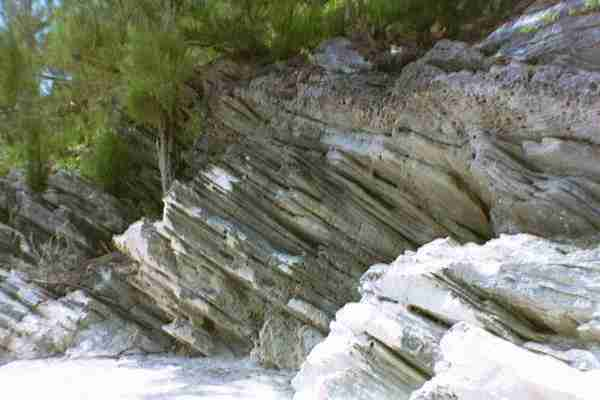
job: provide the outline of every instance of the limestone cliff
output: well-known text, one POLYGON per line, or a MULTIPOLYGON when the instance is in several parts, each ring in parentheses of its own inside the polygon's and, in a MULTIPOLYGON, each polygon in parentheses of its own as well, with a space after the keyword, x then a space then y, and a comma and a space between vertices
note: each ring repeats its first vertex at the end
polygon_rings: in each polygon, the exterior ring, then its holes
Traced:
POLYGON ((446 236, 461 242, 483 242, 504 233, 528 233, 556 239, 592 243, 600 227, 600 76, 595 48, 600 44, 598 12, 583 0, 535 4, 525 15, 506 24, 481 43, 473 45, 443 40, 413 63, 395 48, 396 62, 383 69, 360 54, 347 39, 333 39, 317 49, 308 63, 279 63, 244 78, 216 64, 208 126, 233 139, 223 155, 199 166, 193 181, 176 183, 165 198, 164 216, 160 222, 139 221, 115 242, 140 264, 132 283, 152 296, 175 322, 167 330, 206 355, 223 353, 243 354, 253 349, 255 355, 269 365, 298 367, 309 350, 329 331, 329 323, 341 305, 358 300, 357 281, 370 264, 392 261, 398 254, 446 236))
POLYGON ((594 399, 597 392, 587 387, 597 381, 600 364, 600 43, 600 6, 592 0, 539 1, 477 44, 442 40, 426 52, 400 45, 375 56, 344 37, 325 42, 303 61, 297 59, 256 69, 219 61, 207 69, 208 135, 198 141, 188 161, 194 179, 177 181, 165 196, 163 217, 157 221, 143 219, 127 227, 129 214, 123 204, 73 176, 61 173, 50 178, 50 189, 40 196, 27 192, 17 174, 0 180, 0 350, 0 361, 59 353, 117 355, 130 350, 165 351, 173 338, 204 356, 233 359, 250 355, 269 367, 301 368, 293 383, 297 400, 342 400, 594 399), (89 258, 115 233, 114 242, 133 262, 116 254, 85 264, 82 289, 59 299, 13 269, 34 271, 41 257, 33 242, 60 234, 79 254, 89 258))

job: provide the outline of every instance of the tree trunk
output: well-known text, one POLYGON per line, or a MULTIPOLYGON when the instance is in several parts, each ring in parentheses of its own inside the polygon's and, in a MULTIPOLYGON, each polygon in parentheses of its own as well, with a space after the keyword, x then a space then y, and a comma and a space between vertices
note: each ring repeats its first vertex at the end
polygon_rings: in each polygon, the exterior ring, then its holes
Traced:
POLYGON ((159 130, 159 135, 157 141, 157 154, 159 170, 160 170, 162 190, 164 195, 169 191, 174 179, 173 161, 174 149, 174 137, 170 128, 171 127, 165 127, 159 130))

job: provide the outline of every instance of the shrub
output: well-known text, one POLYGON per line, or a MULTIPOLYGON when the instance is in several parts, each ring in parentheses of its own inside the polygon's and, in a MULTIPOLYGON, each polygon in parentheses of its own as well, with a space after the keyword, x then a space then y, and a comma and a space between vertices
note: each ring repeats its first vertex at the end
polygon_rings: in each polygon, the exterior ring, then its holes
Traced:
POLYGON ((102 186, 104 190, 115 195, 126 192, 127 188, 127 183, 134 169, 133 167, 134 161, 133 155, 126 142, 112 130, 101 130, 96 137, 91 149, 83 158, 82 163, 82 174, 102 186))
POLYGON ((298 53, 303 49, 315 46, 326 37, 341 34, 344 30, 339 18, 339 7, 331 2, 287 0, 207 0, 204 6, 196 8, 192 14, 182 20, 182 24, 189 40, 200 46, 214 49, 221 53, 244 57, 256 57, 265 61, 270 61, 285 58, 298 53))

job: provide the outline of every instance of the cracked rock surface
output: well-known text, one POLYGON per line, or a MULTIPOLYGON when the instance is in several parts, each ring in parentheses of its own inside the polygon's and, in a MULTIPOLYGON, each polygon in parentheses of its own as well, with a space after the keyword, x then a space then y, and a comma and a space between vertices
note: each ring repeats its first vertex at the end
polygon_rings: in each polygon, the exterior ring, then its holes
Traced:
POLYGON ((600 248, 585 250, 522 234, 514 236, 505 235, 482 246, 474 244, 461 245, 451 239, 438 239, 415 252, 409 251, 389 265, 374 265, 361 279, 362 301, 347 305, 338 312, 330 336, 314 349, 293 382, 296 393, 295 400, 388 399, 444 399, 467 400, 480 398, 541 399, 593 399, 598 389, 590 386, 600 372, 600 339, 597 328, 600 308, 600 248), (412 393, 433 377, 416 395, 412 393))
MULTIPOLYGON (((56 298, 47 291, 28 281, 25 275, 14 271, 10 272, 0 269, 0 364, 15 360, 43 358, 60 355, 65 355, 72 358, 105 356, 112 357, 128 353, 143 352, 154 353, 166 351, 171 343, 168 337, 144 323, 143 319, 131 320, 119 313, 120 309, 113 304, 100 301, 83 290, 74 291, 61 298, 56 298)), ((151 317, 146 313, 146 321, 151 317)))
POLYGON ((168 320, 164 312, 154 306, 154 301, 128 283, 131 261, 119 254, 115 253, 92 259, 96 255, 104 252, 103 243, 109 243, 113 235, 126 229, 128 221, 128 209, 118 200, 73 174, 59 172, 49 177, 48 188, 42 193, 36 194, 27 189, 22 174, 14 172, 0 179, 0 363, 21 359, 43 358, 60 355, 76 358, 83 357, 112 356, 135 352, 163 352, 171 349, 174 340, 160 329, 168 320))
MULTIPOLYGON (((524 233, 589 245, 598 239, 600 223, 600 72, 590 63, 563 63, 560 56, 598 47, 600 15, 595 9, 585 9, 582 1, 570 0, 549 4, 539 2, 476 46, 443 39, 418 60, 382 71, 374 68, 344 39, 331 39, 315 50, 310 64, 280 63, 263 69, 253 76, 238 74, 231 64, 215 64, 212 85, 207 124, 210 134, 234 137, 219 156, 203 158, 192 181, 175 183, 166 198, 162 221, 140 221, 115 240, 120 249, 138 262, 139 268, 130 281, 141 290, 147 292, 176 323, 167 329, 203 354, 252 354, 269 365, 297 368, 312 346, 329 333, 334 314, 345 304, 359 300, 357 281, 370 265, 390 262, 401 252, 416 249, 438 238, 452 237, 461 243, 482 243, 500 235, 524 233)), ((526 323, 518 319, 519 334, 531 331, 531 322, 568 335, 595 336, 596 328, 592 320, 580 324, 580 309, 566 307, 563 315, 531 316, 548 305, 531 303, 524 293, 517 310, 528 314, 526 323)), ((424 377, 432 369, 435 349, 414 348, 424 377)), ((437 341, 450 321, 445 316, 430 333, 437 341)), ((506 326, 495 317, 486 323, 500 333, 506 326)), ((470 319, 482 319, 480 311, 469 308, 470 319)), ((423 379, 414 376, 407 384, 410 388, 423 379)), ((502 299, 500 288, 493 296, 502 299)), ((506 311, 502 322, 513 314, 506 311)))

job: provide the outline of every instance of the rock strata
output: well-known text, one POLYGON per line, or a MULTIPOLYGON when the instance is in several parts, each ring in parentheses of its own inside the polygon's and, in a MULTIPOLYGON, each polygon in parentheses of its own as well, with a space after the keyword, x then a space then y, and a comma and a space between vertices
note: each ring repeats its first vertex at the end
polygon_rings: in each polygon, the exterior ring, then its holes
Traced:
POLYGON ((62 172, 56 173, 49 178, 48 187, 43 193, 33 193, 27 187, 21 174, 15 171, 0 181, 0 362, 22 359, 41 358, 65 354, 72 357, 114 356, 130 352, 163 352, 171 349, 174 340, 160 329, 168 320, 164 312, 155 306, 153 299, 129 285, 128 276, 131 272, 131 261, 121 255, 113 253, 100 258, 90 259, 95 255, 106 252, 110 247, 111 236, 126 229, 129 217, 128 209, 119 201, 73 174, 62 172))
POLYGON ((119 313, 120 308, 92 297, 85 290, 76 290, 61 298, 56 298, 49 292, 30 282, 24 274, 0 269, 0 364, 20 359, 31 359, 62 355, 77 357, 119 356, 123 354, 141 352, 163 352, 169 349, 171 342, 166 335, 160 335, 148 325, 129 320, 119 313))
MULTIPOLYGON (((50 176, 47 189, 43 193, 37 194, 29 190, 21 173, 14 172, 0 179, 0 223, 9 226, 27 239, 42 244, 51 239, 60 238, 71 243, 73 249, 86 256, 97 255, 103 251, 102 243, 109 244, 113 234, 124 232, 129 222, 130 214, 127 208, 111 195, 105 193, 74 174, 61 171, 50 176)), ((13 248, 3 254, 14 252, 13 248)))
MULTIPOLYGON (((477 46, 443 39, 417 60, 381 70, 364 59, 346 39, 332 39, 316 49, 309 63, 280 63, 235 80, 235 68, 228 69, 226 80, 212 82, 218 89, 210 99, 207 125, 211 138, 222 134, 231 139, 222 154, 204 159, 191 182, 176 182, 164 200, 164 213, 161 221, 140 221, 115 240, 120 249, 140 264, 131 282, 154 299, 174 323, 164 328, 203 354, 253 354, 267 364, 283 367, 297 366, 319 336, 328 335, 334 314, 346 303, 358 301, 357 281, 370 265, 390 262, 400 252, 416 249, 438 238, 452 237, 461 243, 481 243, 503 234, 527 233, 549 238, 593 243, 600 229, 600 157, 600 72, 581 64, 566 65, 558 59, 573 49, 592 48, 600 43, 593 30, 600 17, 594 10, 579 12, 582 1, 564 1, 557 15, 547 4, 530 10, 517 22, 510 22, 477 46), (530 17, 545 22, 539 34, 518 30, 530 17)), ((563 314, 541 318, 534 315, 549 304, 530 304, 524 293, 518 304, 518 314, 500 307, 503 291, 483 306, 456 311, 461 318, 436 315, 438 329, 412 321, 420 329, 405 334, 416 341, 425 330, 436 343, 449 325, 469 315, 469 319, 515 342, 517 337, 546 342, 539 334, 552 332, 577 340, 596 335, 595 320, 582 318, 578 306, 564 305, 563 314)), ((406 361, 423 373, 407 382, 407 391, 432 372, 437 348, 422 346, 406 361)), ((561 348, 545 346, 544 351, 569 358, 561 348)), ((480 301, 471 292, 463 302, 468 305, 480 301)))
POLYGON ((598 395, 598 381, 600 377, 600 370, 581 372, 549 357, 541 357, 498 338, 483 330, 464 323, 459 323, 453 327, 441 341, 442 358, 436 365, 436 377, 411 396, 409 400, 475 400, 479 399, 500 400, 506 399, 517 400, 543 399, 548 400, 589 400, 596 399, 598 395))
POLYGON ((546 393, 539 398, 588 399, 593 391, 577 387, 586 382, 591 383, 600 369, 600 339, 597 335, 598 313, 600 309, 600 248, 584 250, 523 234, 514 236, 503 236, 484 245, 468 244, 463 246, 452 240, 437 240, 413 252, 407 252, 390 265, 374 265, 361 279, 362 302, 349 304, 338 312, 330 336, 314 349, 293 382, 297 400, 320 399, 407 399, 429 379, 435 376, 413 399, 477 399, 497 385, 497 393, 484 398, 528 398, 527 393, 546 393), (545 371, 557 376, 566 373, 564 382, 544 382, 545 371), (596 370, 593 374, 583 374, 578 371, 596 370))

